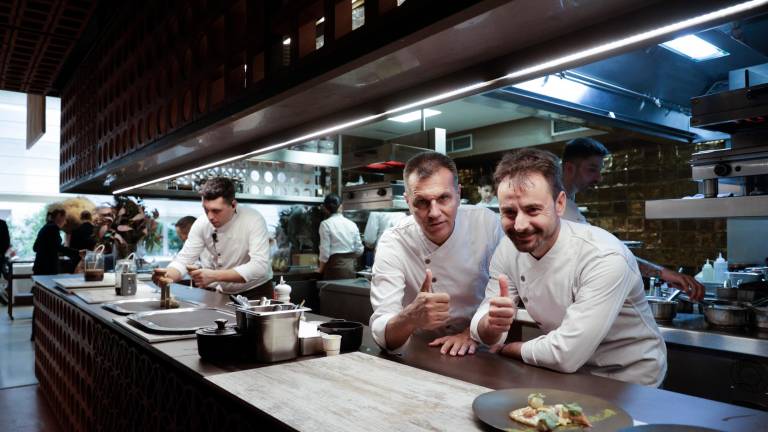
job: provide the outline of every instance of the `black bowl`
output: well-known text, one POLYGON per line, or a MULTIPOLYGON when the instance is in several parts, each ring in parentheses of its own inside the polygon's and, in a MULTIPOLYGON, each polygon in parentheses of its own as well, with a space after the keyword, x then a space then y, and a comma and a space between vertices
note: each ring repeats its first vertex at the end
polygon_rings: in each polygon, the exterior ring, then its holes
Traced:
POLYGON ((343 352, 357 351, 360 347, 362 343, 363 327, 362 323, 353 321, 337 320, 333 320, 319 325, 318 330, 327 334, 334 334, 342 336, 340 351, 343 352))

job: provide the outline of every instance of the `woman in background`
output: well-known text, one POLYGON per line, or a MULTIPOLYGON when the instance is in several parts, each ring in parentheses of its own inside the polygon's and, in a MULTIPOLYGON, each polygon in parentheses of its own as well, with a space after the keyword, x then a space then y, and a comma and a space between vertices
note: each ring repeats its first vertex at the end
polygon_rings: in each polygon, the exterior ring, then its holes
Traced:
POLYGON ((55 209, 48 213, 45 224, 38 233, 34 244, 33 249, 36 254, 33 266, 33 274, 38 275, 54 275, 60 273, 59 264, 59 253, 66 255, 74 262, 78 262, 80 258, 77 250, 64 246, 61 238, 60 231, 66 222, 66 212, 62 209, 55 209))
POLYGON ((356 260, 363 252, 363 247, 357 225, 342 215, 342 198, 336 194, 330 194, 325 197, 323 209, 330 216, 321 223, 319 228, 320 240, 319 270, 324 280, 354 278, 356 274, 356 260))

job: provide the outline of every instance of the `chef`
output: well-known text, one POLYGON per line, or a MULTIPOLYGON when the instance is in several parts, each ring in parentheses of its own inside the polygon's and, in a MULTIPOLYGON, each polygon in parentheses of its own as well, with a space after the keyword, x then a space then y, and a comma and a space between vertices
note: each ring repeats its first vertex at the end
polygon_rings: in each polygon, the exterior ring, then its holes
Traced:
POLYGON ((341 196, 331 193, 324 198, 323 210, 329 216, 320 223, 319 232, 320 239, 319 250, 319 267, 318 272, 322 274, 324 280, 354 278, 356 274, 356 260, 363 252, 363 246, 358 228, 356 224, 343 216, 342 211, 343 206, 341 196))
MULTIPOLYGON (((603 165, 603 158, 610 153, 599 141, 591 138, 577 138, 566 143, 562 159, 563 180, 566 196, 566 208, 563 218, 573 222, 588 223, 585 217, 581 214, 575 201, 575 194, 598 184, 602 179, 601 173, 603 165)), ((649 261, 636 257, 642 276, 660 278, 670 285, 687 293, 694 300, 699 300, 704 296, 705 290, 703 285, 690 276, 669 269, 649 261)))
POLYGON ((493 189, 493 183, 488 176, 483 176, 479 179, 477 187, 477 191, 481 198, 479 202, 475 205, 481 206, 488 207, 498 207, 498 200, 493 189))
POLYGON ((202 203, 206 217, 200 217, 193 223, 186 241, 182 249, 168 267, 166 278, 179 282, 187 273, 187 266, 194 266, 199 259, 203 267, 189 272, 196 286, 211 288, 230 294, 241 294, 249 298, 273 297, 272 273, 269 255, 269 238, 265 221, 261 214, 252 209, 239 206, 235 198, 235 187, 231 180, 221 177, 217 177, 207 180, 201 191, 202 203))
POLYGON ((516 304, 521 301, 530 316, 546 334, 526 342, 511 342, 499 350, 504 355, 519 359, 526 363, 568 373, 582 371, 623 381, 652 386, 659 386, 666 373, 666 347, 644 295, 643 283, 634 257, 618 239, 601 228, 560 219, 567 205, 557 157, 549 152, 533 149, 524 149, 504 156, 495 173, 503 229, 507 236, 495 251, 490 268, 490 278, 483 303, 473 317, 471 328, 473 337, 489 345, 503 342, 516 314, 516 304))
POLYGON ((474 353, 476 345, 470 336, 468 327, 471 317, 482 300, 488 277, 488 264, 496 246, 503 235, 498 219, 491 210, 474 206, 460 206, 460 187, 455 163, 448 157, 437 152, 424 152, 408 161, 404 170, 405 196, 411 215, 383 234, 377 247, 371 284, 371 300, 374 311, 370 323, 373 336, 378 345, 385 349, 396 350, 403 346, 414 332, 424 332, 435 337, 429 345, 441 347, 442 354, 461 355, 474 353))

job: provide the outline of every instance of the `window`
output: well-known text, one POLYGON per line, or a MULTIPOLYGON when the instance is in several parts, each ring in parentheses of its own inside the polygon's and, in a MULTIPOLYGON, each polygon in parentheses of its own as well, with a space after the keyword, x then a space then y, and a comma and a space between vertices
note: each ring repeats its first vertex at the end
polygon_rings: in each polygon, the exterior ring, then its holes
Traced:
POLYGON ((469 134, 446 139, 446 151, 449 153, 460 152, 472 150, 472 136, 473 135, 469 134))

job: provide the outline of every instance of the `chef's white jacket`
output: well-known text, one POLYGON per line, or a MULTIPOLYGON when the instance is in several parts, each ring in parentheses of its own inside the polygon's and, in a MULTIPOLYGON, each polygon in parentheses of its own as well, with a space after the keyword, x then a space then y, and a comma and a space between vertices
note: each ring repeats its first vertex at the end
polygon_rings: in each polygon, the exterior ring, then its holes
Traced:
POLYGON ((398 212, 371 212, 367 221, 363 237, 365 245, 366 246, 372 249, 374 248, 385 231, 390 228, 399 224, 407 215, 403 212, 396 211, 398 212))
POLYGON ((484 301, 473 318, 471 328, 473 338, 480 340, 477 328, 480 320, 488 312, 490 299, 499 294, 498 277, 504 273, 509 279, 510 297, 516 302, 521 301, 538 326, 547 334, 526 342, 522 346, 523 362, 564 372, 572 372, 582 369, 593 374, 633 383, 656 386, 660 385, 666 373, 666 347, 645 297, 642 281, 635 258, 619 240, 601 228, 562 220, 559 235, 553 246, 539 261, 528 253, 519 253, 509 238, 502 240, 493 257, 484 301))
POLYGON ((580 211, 576 202, 569 198, 567 198, 565 211, 562 218, 573 222, 584 223, 589 223, 580 211))
POLYGON ((437 334, 448 334, 457 333, 466 329, 476 309, 483 299, 485 287, 489 277, 488 268, 494 250, 500 239, 504 236, 498 215, 487 209, 470 205, 458 207, 453 233, 440 247, 428 240, 413 217, 409 216, 396 227, 387 230, 381 238, 377 247, 371 284, 371 302, 374 310, 370 323, 374 339, 380 347, 386 348, 385 332, 388 321, 402 311, 404 307, 412 302, 418 294, 426 276, 426 270, 431 269, 433 276, 432 291, 436 293, 448 293, 450 297, 450 320, 448 326, 437 334))
POLYGON ((182 249, 168 267, 176 269, 184 277, 187 273, 186 266, 195 264, 199 258, 204 268, 220 270, 233 269, 243 277, 246 283, 215 282, 209 287, 218 288, 227 293, 239 293, 263 284, 272 279, 272 273, 270 257, 269 236, 264 218, 257 210, 240 205, 231 220, 216 230, 205 215, 198 217, 191 227, 188 238, 182 249), (217 235, 214 243, 214 231, 217 235))
POLYGON ((338 254, 355 253, 357 256, 363 254, 363 247, 357 225, 339 213, 335 213, 321 222, 319 229, 320 240, 319 251, 319 262, 328 262, 331 255, 338 254))

